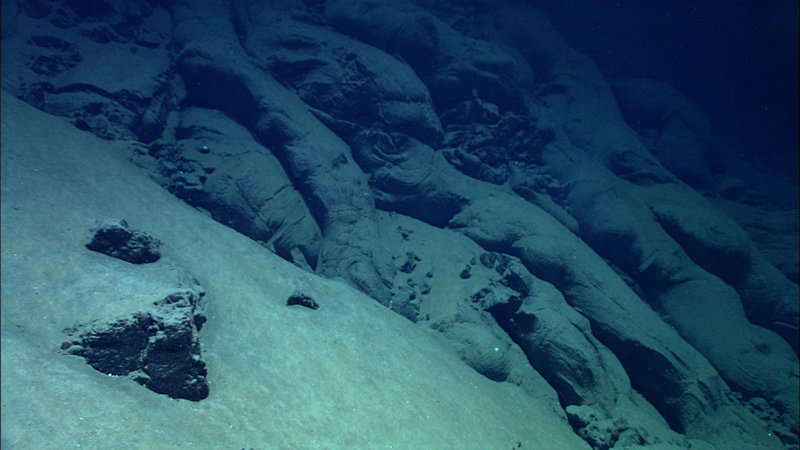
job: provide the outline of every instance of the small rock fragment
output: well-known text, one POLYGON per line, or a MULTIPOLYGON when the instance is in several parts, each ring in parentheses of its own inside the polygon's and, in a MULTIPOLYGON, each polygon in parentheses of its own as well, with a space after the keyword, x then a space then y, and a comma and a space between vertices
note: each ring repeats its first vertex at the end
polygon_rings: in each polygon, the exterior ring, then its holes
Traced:
POLYGON ((287 303, 288 306, 294 305, 298 305, 314 310, 318 309, 319 305, 312 297, 305 293, 301 292, 295 292, 288 298, 287 303))

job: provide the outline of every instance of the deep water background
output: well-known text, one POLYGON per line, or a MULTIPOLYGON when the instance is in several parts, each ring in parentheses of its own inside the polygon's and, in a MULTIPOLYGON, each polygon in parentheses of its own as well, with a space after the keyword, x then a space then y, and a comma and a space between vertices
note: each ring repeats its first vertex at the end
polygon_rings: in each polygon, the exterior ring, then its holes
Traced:
POLYGON ((798 2, 790 0, 679 1, 591 0, 556 2, 532 0, 529 4, 545 12, 571 45, 590 56, 610 80, 640 77, 657 79, 677 88, 705 111, 718 133, 727 135, 727 143, 742 159, 727 162, 746 172, 748 164, 758 164, 763 171, 777 172, 794 180, 794 192, 782 192, 784 203, 797 205, 798 132, 798 2))

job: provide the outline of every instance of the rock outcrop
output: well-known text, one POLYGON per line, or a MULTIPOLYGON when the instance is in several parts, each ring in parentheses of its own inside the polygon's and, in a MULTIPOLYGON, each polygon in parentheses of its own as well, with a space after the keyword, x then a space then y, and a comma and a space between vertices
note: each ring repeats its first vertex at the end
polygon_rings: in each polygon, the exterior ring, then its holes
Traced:
MULTIPOLYGON (((671 85, 640 78, 609 83, 590 58, 569 47, 541 12, 521 5, 414 1, 263 2, 207 0, 169 4, 110 2, 92 11, 75 2, 38 2, 3 15, 3 87, 29 103, 105 139, 130 141, 130 158, 173 194, 308 271, 344 280, 406 318, 439 332, 465 362, 492 381, 552 387, 574 430, 595 448, 706 440, 723 448, 730 438, 757 447, 774 432, 790 449, 798 446, 798 290, 796 255, 796 222, 785 227, 782 255, 758 230, 757 217, 725 202, 747 201, 757 211, 771 208, 711 162, 716 132, 703 111, 671 85), (431 256, 432 250, 468 256, 431 256), (435 258, 453 270, 429 264, 435 258)), ((129 376, 157 392, 198 401, 208 393, 196 338, 199 292, 181 289, 152 302, 147 309, 74 327, 64 348, 108 374, 129 376)), ((290 303, 316 308, 318 303, 299 297, 290 303)))

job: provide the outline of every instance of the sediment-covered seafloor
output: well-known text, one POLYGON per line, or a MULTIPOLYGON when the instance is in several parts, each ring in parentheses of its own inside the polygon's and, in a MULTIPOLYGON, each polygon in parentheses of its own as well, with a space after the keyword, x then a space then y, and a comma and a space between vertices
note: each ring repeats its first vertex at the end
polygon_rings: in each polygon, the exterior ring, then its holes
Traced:
POLYGON ((773 192, 735 171, 735 155, 722 149, 725 130, 687 95, 660 78, 607 76, 591 57, 572 48, 544 12, 515 2, 311 1, 76 2, 68 1, 3 2, 2 52, 2 447, 63 448, 62 442, 107 448, 121 441, 142 448, 173 448, 180 443, 219 448, 624 448, 661 445, 679 448, 798 448, 798 223, 796 198, 774 195, 797 187, 775 175, 773 192), (99 224, 118 224, 108 252, 86 247, 99 224), (158 255, 143 262, 118 255, 147 253, 154 242, 158 255))

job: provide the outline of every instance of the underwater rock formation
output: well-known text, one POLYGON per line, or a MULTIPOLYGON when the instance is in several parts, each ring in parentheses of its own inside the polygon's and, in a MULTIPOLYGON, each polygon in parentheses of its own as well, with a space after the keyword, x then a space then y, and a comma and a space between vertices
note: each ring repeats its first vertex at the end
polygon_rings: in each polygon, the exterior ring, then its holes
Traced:
MULTIPOLYGON (((759 234, 758 212, 777 208, 709 162, 716 132, 706 114, 673 86, 651 79, 608 80, 589 57, 570 47, 542 12, 526 6, 477 2, 378 1, 268 2, 207 0, 199 2, 102 2, 108 7, 89 12, 74 1, 36 2, 3 19, 4 90, 103 139, 129 141, 129 158, 174 195, 306 270, 345 281, 417 324, 438 331, 466 363, 491 380, 532 386, 539 377, 553 387, 574 431, 596 448, 663 442, 684 445, 687 439, 759 441, 769 428, 789 447, 798 447, 798 294, 796 252, 797 224, 770 225, 783 232, 778 246, 759 234), (754 414, 747 404, 753 401, 773 414, 754 414), (749 215, 719 199, 748 204, 749 215)), ((190 293, 129 317, 75 327, 65 348, 110 375, 128 375, 157 392, 198 401, 208 393, 197 341, 196 295, 190 293), (180 340, 180 379, 172 379, 158 361, 180 340), (107 347, 127 348, 125 354, 108 354, 107 347), (163 310, 178 307, 180 319, 163 310)), ((294 301, 314 309, 317 302, 294 301)))

